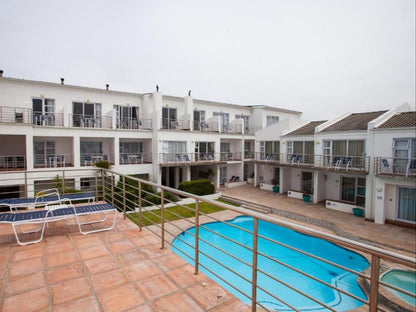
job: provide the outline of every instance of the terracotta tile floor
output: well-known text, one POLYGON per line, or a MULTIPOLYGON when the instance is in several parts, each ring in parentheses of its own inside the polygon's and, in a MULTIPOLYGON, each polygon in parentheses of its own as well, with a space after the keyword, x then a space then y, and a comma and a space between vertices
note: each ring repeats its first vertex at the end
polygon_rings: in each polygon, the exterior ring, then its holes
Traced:
POLYGON ((248 307, 201 273, 195 276, 193 268, 169 249, 160 250, 160 239, 145 229, 141 233, 137 226, 119 216, 115 230, 83 236, 79 233, 72 221, 68 226, 63 222, 52 224, 46 230, 43 242, 31 245, 23 246, 17 245, 10 224, 0 224, 0 311, 127 311, 214 311, 235 311, 234 306, 241 311, 249 311, 248 307))
MULTIPOLYGON (((251 311, 250 307, 238 300, 203 274, 195 275, 194 268, 171 251, 168 245, 164 250, 160 250, 160 239, 148 230, 139 231, 137 226, 119 216, 115 230, 86 235, 80 235, 72 221, 68 226, 63 222, 50 225, 45 234, 44 240, 36 245, 18 246, 9 224, 0 225, 0 311, 140 311, 144 312, 157 311, 207 311, 220 312, 251 311)), ((321 220, 332 226, 321 229, 316 223, 308 226, 329 232, 370 241, 374 245, 415 257, 415 229, 407 229, 389 225, 377 225, 351 215, 330 210, 318 205, 309 204, 248 186, 222 190, 226 195, 281 209, 305 216, 311 220, 321 220)), ((238 214, 228 211, 223 211, 216 214, 219 219, 231 219, 238 214)), ((171 234, 165 238, 170 241, 179 230, 170 226, 171 234)), ((305 225, 304 220, 289 220, 305 225)), ((181 221, 188 228, 191 224, 181 221)))

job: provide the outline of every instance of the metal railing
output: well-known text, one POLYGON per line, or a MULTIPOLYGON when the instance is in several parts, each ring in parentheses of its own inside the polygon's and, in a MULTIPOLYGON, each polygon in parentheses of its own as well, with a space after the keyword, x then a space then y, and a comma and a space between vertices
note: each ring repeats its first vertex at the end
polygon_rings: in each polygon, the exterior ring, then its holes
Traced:
POLYGON ((169 164, 179 164, 200 163, 200 164, 207 163, 221 162, 230 161, 237 161, 241 160, 241 152, 221 152, 219 153, 209 152, 207 153, 159 153, 159 160, 160 164, 164 165, 169 164))
POLYGON ((216 121, 201 121, 203 122, 198 121, 194 121, 194 126, 193 130, 195 131, 210 132, 218 132, 218 122, 216 121))
POLYGON ((229 289, 251 306, 251 311, 275 311, 263 301, 256 299, 260 291, 288 309, 299 312, 300 308, 269 288, 265 287, 259 280, 260 275, 293 291, 296 295, 309 299, 318 309, 336 311, 338 306, 316 299, 307 292, 310 290, 302 290, 292 280, 285 278, 285 274, 277 276, 264 269, 260 262, 269 261, 268 267, 277 266, 301 276, 305 283, 311 282, 323 285, 327 291, 333 291, 335 296, 343 296, 356 302, 355 308, 360 306, 370 311, 388 311, 393 307, 406 305, 395 296, 386 294, 386 290, 398 291, 414 298, 414 294, 380 280, 380 274, 388 268, 416 269, 416 260, 406 256, 302 226, 248 210, 197 196, 114 172, 105 170, 103 176, 103 196, 123 213, 124 218, 128 218, 137 224, 140 230, 144 227, 159 237, 161 249, 171 244, 175 238, 192 250, 191 254, 171 247, 194 266, 196 275, 202 270, 219 283, 229 289), (313 237, 322 239, 364 256, 368 260, 368 268, 363 271, 348 266, 338 259, 319 256, 305 251, 299 247, 288 245, 267 237, 260 233, 260 222, 264 221, 313 237), (309 259, 326 269, 344 274, 351 274, 366 296, 358 295, 343 287, 344 282, 336 283, 322 279, 320 275, 290 264, 283 258, 271 256, 257 247, 260 239, 268 244, 282 247, 309 259), (216 214, 207 214, 202 211, 202 205, 209 205, 234 212, 237 215, 245 215, 253 218, 253 228, 244 228, 224 220, 216 214), (237 238, 231 238, 211 229, 208 225, 213 222, 218 222, 238 229, 249 235, 251 243, 239 242, 237 238), (245 251, 241 253, 252 255, 243 257, 213 243, 221 238, 245 251), (231 266, 226 264, 222 259, 200 247, 207 246, 219 251, 235 263, 231 266), (223 269, 235 275, 243 282, 236 285, 223 277, 223 269), (186 218, 167 207, 176 206, 189 211, 195 216, 186 218), (176 196, 191 199, 192 205, 185 205, 172 199, 176 196), (250 274, 243 276, 238 268, 242 266, 248 268, 250 274), (200 235, 201 230, 209 232, 212 237, 208 240, 200 235), (207 262, 213 262, 218 267, 214 270, 207 266, 207 262), (191 245, 181 233, 193 237, 191 245), (150 192, 151 188, 160 190, 158 194, 150 192), (250 287, 243 287, 247 282, 250 287))
POLYGON ((294 154, 272 153, 264 153, 256 152, 255 160, 261 162, 268 162, 282 165, 324 169, 338 171, 345 171, 369 173, 370 157, 366 156, 336 156, 309 154, 294 154))
POLYGON ((31 124, 32 122, 32 109, 28 108, 8 107, 0 106, 0 123, 4 123, 31 124))
POLYGON ((44 113, 36 111, 34 111, 33 114, 33 124, 37 126, 59 127, 63 127, 64 125, 64 114, 60 113, 44 113))
POLYGON ((1 156, 0 157, 0 171, 17 170, 26 169, 26 156, 24 155, 3 155, 1 156))
POLYGON ((59 154, 39 155, 35 155, 34 158, 34 167, 37 168, 49 168, 66 167, 73 166, 74 163, 73 158, 73 154, 65 154, 57 153, 59 154))
POLYGON ((120 118, 116 120, 116 128, 119 129, 142 130, 151 130, 152 128, 152 120, 150 119, 136 118, 120 118))
POLYGON ((88 154, 81 154, 80 157, 80 162, 81 166, 94 166, 97 162, 102 161, 108 161, 110 165, 114 165, 114 154, 98 153, 90 153, 88 154))
POLYGON ((412 177, 416 177, 416 158, 404 158, 382 157, 375 157, 374 160, 374 171, 376 175, 399 176, 412 177))
POLYGON ((143 152, 141 153, 124 153, 120 154, 120 158, 119 161, 120 165, 137 164, 151 163, 152 161, 152 153, 147 152, 143 152))
MULTIPOLYGON (((259 299, 259 294, 264 293, 272 300, 287 308, 296 311, 301 310, 295 303, 289 302, 283 295, 262 284, 260 277, 265 277, 277 285, 287 288, 298 296, 309 299, 317 309, 337 311, 337 300, 334 305, 311 296, 308 287, 302 289, 284 274, 274 274, 272 268, 277 267, 301 276, 303 283, 321 284, 328 291, 333 292, 335 297, 352 298, 357 304, 354 308, 371 311, 411 310, 412 306, 408 305, 390 292, 399 292, 415 299, 415 294, 381 280, 380 274, 392 268, 400 268, 406 270, 416 270, 416 258, 410 257, 313 229, 246 209, 215 201, 112 171, 95 169, 81 170, 56 169, 44 172, 41 177, 37 171, 5 172, 0 175, 0 185, 17 186, 0 194, 0 198, 30 197, 39 191, 53 187, 63 193, 76 190, 94 192, 97 200, 105 200, 117 208, 125 218, 135 222, 141 231, 144 227, 159 238, 161 250, 171 245, 175 252, 181 255, 194 266, 195 275, 202 271, 213 278, 220 284, 229 289, 250 306, 252 311, 275 311, 267 303, 259 299), (263 221, 337 245, 359 254, 367 260, 368 267, 364 270, 352 267, 339 259, 333 259, 330 255, 320 256, 305 250, 298 245, 291 245, 265 236, 262 231, 263 221), (334 282, 322 279, 321 274, 317 274, 287 262, 287 257, 276 257, 269 254, 259 247, 260 240, 269 245, 287 249, 299 259, 307 259, 306 263, 315 263, 333 276, 342 278, 347 274, 353 278, 349 281, 334 282), (249 238, 249 242, 239 241, 237 237, 229 237, 209 227, 214 222, 243 231, 249 238), (223 220, 231 217, 229 211, 237 215, 244 215, 252 218, 252 227, 247 228, 223 220), (213 250, 218 250, 233 261, 233 266, 228 264, 204 248, 208 246, 213 250), (365 296, 358 295, 343 287, 345 283, 358 283, 365 296), (215 244, 216 240, 225 240, 227 244, 237 246, 243 253, 232 253, 229 249, 215 244), (193 251, 188 254, 172 245, 174 239, 182 242, 193 251), (237 284, 223 277, 224 270, 237 276, 243 282, 237 284), (206 213, 204 209, 207 205, 222 210, 227 210, 227 214, 206 213), (191 217, 184 217, 170 206, 176 206, 183 210, 190 212, 191 217), (207 265, 208 261, 217 264, 215 271, 207 265), (191 204, 178 202, 179 197, 188 199, 191 204), (183 239, 185 235, 192 237, 191 243, 183 239), (246 268, 247 274, 241 275, 240 267, 246 268), (202 235, 202 231, 209 233, 209 240, 202 235), (262 264, 264 260, 268 262, 266 271, 262 264)), ((353 260, 347 257, 346 262, 353 260)))
POLYGON ((108 116, 103 116, 83 115, 76 114, 72 115, 68 115, 69 121, 69 127, 91 128, 98 128, 111 129, 112 127, 112 117, 108 116))
POLYGON ((178 120, 166 119, 162 118, 161 123, 161 129, 172 130, 190 130, 190 120, 178 120))

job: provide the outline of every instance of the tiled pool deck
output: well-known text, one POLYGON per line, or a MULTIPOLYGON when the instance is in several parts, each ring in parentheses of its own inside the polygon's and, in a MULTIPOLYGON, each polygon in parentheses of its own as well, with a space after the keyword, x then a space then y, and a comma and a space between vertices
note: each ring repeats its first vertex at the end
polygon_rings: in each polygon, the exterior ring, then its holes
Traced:
MULTIPOLYGON (((242 311, 250 311, 249 307, 238 300, 203 274, 195 275, 192 267, 171 251, 169 247, 161 251, 159 238, 147 230, 139 231, 137 226, 119 216, 115 230, 83 236, 79 233, 72 221, 68 226, 63 223, 52 224, 46 231, 44 241, 34 245, 17 246, 10 225, 0 225, 0 311, 7 311, 189 311, 219 311, 223 312, 242 311)), ((247 186, 223 190, 226 195, 243 199, 259 204, 266 204, 291 213, 286 216, 295 217, 297 223, 310 222, 315 229, 321 223, 326 231, 366 241, 378 246, 415 257, 415 230, 388 225, 377 225, 351 215, 332 211, 317 205, 308 204, 247 186)), ((236 215, 231 212, 225 211, 217 214, 220 219, 229 219, 236 215)))

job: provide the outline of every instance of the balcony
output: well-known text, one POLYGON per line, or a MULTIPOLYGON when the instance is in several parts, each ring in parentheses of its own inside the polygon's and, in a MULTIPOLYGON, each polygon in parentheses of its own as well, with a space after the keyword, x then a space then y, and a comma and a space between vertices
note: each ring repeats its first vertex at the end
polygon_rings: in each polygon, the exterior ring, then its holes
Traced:
POLYGON ((81 166, 94 166, 97 162, 102 161, 107 161, 111 164, 109 165, 114 165, 114 155, 112 154, 102 154, 98 153, 96 154, 81 154, 80 157, 80 162, 81 166))
MULTIPOLYGON (((226 156, 234 157, 233 153, 161 153, 159 159, 161 166, 194 165, 209 165, 215 163, 226 163, 227 160, 222 158, 226 154, 230 154, 226 156)), ((240 153, 238 153, 234 156, 237 157, 240 153)))
POLYGON ((51 154, 46 156, 42 155, 35 155, 34 162, 34 168, 49 168, 68 167, 72 167, 73 165, 73 155, 71 154, 51 154))
POLYGON ((125 154, 120 154, 120 158, 119 163, 121 165, 143 164, 148 163, 152 163, 152 154, 150 153, 124 153, 125 154))
POLYGON ((376 175, 385 176, 391 176, 412 177, 416 177, 416 158, 402 158, 376 157, 374 160, 374 170, 376 175))
POLYGON ((218 126, 218 122, 214 121, 194 121, 194 126, 193 130, 195 131, 208 132, 217 132, 219 131, 218 126))
POLYGON ((26 169, 26 156, 24 155, 5 155, 1 156, 0 157, 0 171, 9 171, 22 170, 26 169))
POLYGON ((111 129, 112 127, 112 117, 107 116, 103 116, 81 115, 68 115, 69 117, 69 126, 71 127, 90 128, 94 128, 111 129))
POLYGON ((29 108, 4 107, 0 107, 0 123, 19 124, 31 124, 32 122, 32 110, 29 108))
POLYGON ((56 127, 54 126, 63 127, 64 125, 64 114, 58 113, 47 113, 43 114, 42 112, 36 112, 36 110, 33 114, 33 124, 37 126, 39 126, 56 127))
POLYGON ((139 130, 151 130, 152 128, 152 120, 150 119, 146 119, 138 118, 140 119, 134 118, 123 118, 121 119, 117 119, 116 124, 116 128, 118 129, 139 130))
POLYGON ((165 130, 190 130, 190 121, 188 120, 182 120, 162 119, 161 122, 161 128, 165 130))
POLYGON ((283 166, 319 169, 324 170, 367 174, 369 170, 370 157, 362 156, 333 156, 325 155, 303 154, 293 154, 271 153, 258 153, 257 151, 255 161, 259 163, 268 163, 283 166))

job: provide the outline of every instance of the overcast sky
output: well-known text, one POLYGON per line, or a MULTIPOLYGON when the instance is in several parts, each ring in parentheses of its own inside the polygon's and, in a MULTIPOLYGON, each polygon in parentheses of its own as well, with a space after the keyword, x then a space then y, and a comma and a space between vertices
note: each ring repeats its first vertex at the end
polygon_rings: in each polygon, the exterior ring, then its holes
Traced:
POLYGON ((69 84, 104 88, 108 82, 111 89, 143 93, 154 91, 157 83, 164 95, 185 96, 190 88, 194 98, 246 105, 266 105, 302 111, 305 120, 319 120, 333 118, 346 112, 357 112, 387 109, 408 102, 414 109, 415 103, 415 0, 296 0, 246 1, 240 0, 200 1, 196 0, 140 1, 88 1, 0 0, 0 66, 5 76, 45 81, 58 82, 61 76, 69 84))

